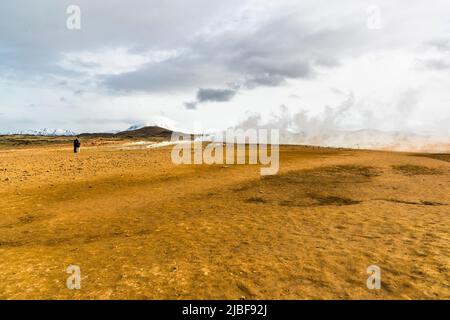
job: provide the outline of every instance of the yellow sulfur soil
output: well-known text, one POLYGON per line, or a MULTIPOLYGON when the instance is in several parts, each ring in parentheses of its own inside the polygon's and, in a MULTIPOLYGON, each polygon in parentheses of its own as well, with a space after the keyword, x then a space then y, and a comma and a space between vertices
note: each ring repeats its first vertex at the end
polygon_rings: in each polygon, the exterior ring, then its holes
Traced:
POLYGON ((171 146, 158 149, 126 150, 100 145, 82 149, 76 156, 69 145, 0 150, 0 298, 5 299, 432 299, 450 299, 450 165, 448 154, 435 157, 398 153, 281 146, 279 175, 262 178, 256 165, 173 165, 170 158, 171 146), (68 290, 66 269, 71 263, 81 267, 81 290, 68 290), (368 290, 366 268, 374 264, 381 268, 382 290, 368 290))

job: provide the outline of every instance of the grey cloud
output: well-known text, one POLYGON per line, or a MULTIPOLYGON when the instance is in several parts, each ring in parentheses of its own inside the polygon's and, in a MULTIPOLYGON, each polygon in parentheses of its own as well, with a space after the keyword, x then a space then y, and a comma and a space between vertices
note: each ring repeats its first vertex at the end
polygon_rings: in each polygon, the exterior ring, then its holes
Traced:
POLYGON ((197 90, 196 101, 187 102, 183 103, 186 108, 191 110, 196 109, 199 104, 207 102, 227 102, 233 99, 233 97, 237 94, 237 90, 231 89, 225 89, 205 88, 201 88, 197 90))
POLYGON ((446 39, 442 39, 440 40, 435 40, 428 43, 430 46, 435 48, 441 51, 450 51, 450 40, 446 39))
MULTIPOLYGON (((23 77, 29 77, 33 75, 62 74, 73 77, 81 76, 75 72, 63 69, 56 63, 64 53, 78 51, 94 51, 101 48, 128 48, 135 54, 154 49, 159 50, 183 48, 187 49, 180 57, 159 63, 150 63, 135 71, 119 75, 99 77, 100 83, 113 91, 143 91, 152 92, 212 86, 223 86, 230 82, 241 82, 248 88, 283 85, 287 79, 313 77, 317 67, 333 68, 343 59, 378 49, 381 40, 367 30, 359 16, 347 13, 348 19, 344 19, 339 7, 330 7, 327 12, 327 20, 317 25, 307 22, 308 15, 314 16, 315 12, 308 11, 314 6, 323 11, 331 5, 325 1, 313 1, 274 12, 270 18, 260 21, 251 28, 242 30, 238 27, 215 29, 213 21, 222 21, 224 25, 231 24, 238 7, 243 3, 238 0, 220 1, 192 0, 188 6, 176 0, 159 1, 119 0, 100 1, 78 0, 82 15, 82 28, 78 31, 70 31, 65 27, 66 10, 71 1, 42 0, 36 1, 17 0, 2 2, 0 14, 0 71, 7 69, 23 77), (117 12, 113 16, 107 12, 117 12)), ((433 44, 447 49, 450 43, 443 40, 433 44)), ((94 68, 95 64, 78 61, 85 68, 94 68)), ((354 8, 350 1, 347 7, 354 8)))
POLYGON ((218 89, 204 88, 200 88, 197 93, 197 98, 198 102, 202 103, 203 102, 225 102, 229 101, 236 95, 236 91, 235 90, 227 89, 218 89))
POLYGON ((278 86, 284 84, 286 81, 285 77, 281 76, 282 75, 271 74, 265 73, 267 74, 261 74, 246 80, 244 83, 244 87, 251 89, 261 86, 265 86, 272 87, 278 86))
POLYGON ((197 108, 198 102, 196 101, 192 101, 194 102, 185 102, 184 105, 186 108, 186 109, 191 110, 193 110, 197 108))
POLYGON ((81 30, 67 30, 66 25, 66 8, 74 2, 67 0, 44 0, 36 1, 17 0, 13 1, 3 1, 0 6, 0 72, 9 70, 19 77, 31 77, 37 75, 43 76, 51 73, 56 74, 73 75, 73 71, 66 70, 57 65, 62 53, 87 50, 93 51, 98 49, 123 47, 138 51, 144 51, 150 48, 161 49, 174 47, 184 43, 187 35, 191 34, 214 19, 221 12, 222 8, 237 0, 232 0, 227 3, 205 0, 192 0, 189 5, 185 5, 176 0, 158 1, 150 1, 130 0, 126 2, 118 0, 99 1, 79 0, 75 2, 81 9, 81 30), (179 6, 183 5, 183 11, 179 6))
POLYGON ((275 17, 257 26, 255 30, 238 32, 234 30, 219 32, 212 37, 208 36, 195 36, 184 43, 186 49, 179 57, 160 63, 150 63, 139 70, 123 74, 104 77, 101 82, 107 87, 114 90, 137 91, 150 91, 202 87, 210 85, 223 86, 230 82, 239 83, 240 87, 251 89, 261 86, 279 86, 285 84, 287 79, 314 77, 316 66, 331 68, 339 65, 339 60, 347 54, 357 55, 367 49, 363 44, 370 41, 370 36, 365 28, 357 28, 351 23, 340 28, 315 30, 303 24, 298 20, 298 16, 289 14, 275 17))
MULTIPOLYGON (((206 61, 211 65, 220 65, 231 72, 227 74, 221 74, 222 78, 234 77, 233 81, 228 83, 229 88, 224 91, 213 92, 205 91, 204 95, 207 97, 212 96, 211 101, 230 101, 238 91, 244 89, 253 89, 263 86, 272 87, 284 85, 288 79, 306 79, 314 77, 316 66, 331 68, 339 65, 339 60, 351 51, 353 55, 365 50, 361 48, 353 50, 355 40, 360 44, 368 40, 368 34, 366 29, 362 28, 357 29, 346 26, 336 29, 329 29, 313 30, 294 19, 291 14, 277 17, 261 25, 256 30, 246 33, 224 32, 212 38, 197 38, 192 41, 188 52, 196 57, 197 67, 206 61)), ((192 109, 208 98, 202 99, 202 88, 197 94, 197 101, 185 103, 185 107, 192 109)), ((195 82, 199 79, 192 75, 191 81, 195 82)), ((127 84, 134 83, 132 79, 126 79, 127 84)), ((182 78, 177 77, 177 80, 172 83, 180 82, 182 78)), ((163 75, 161 82, 165 83, 163 75)), ((119 74, 118 78, 123 78, 119 74)))
POLYGON ((337 28, 325 28, 316 30, 302 23, 294 13, 276 17, 261 25, 256 31, 238 34, 231 32, 226 33, 212 39, 208 39, 197 46, 203 49, 213 58, 220 59, 231 69, 237 72, 262 81, 262 83, 272 85, 276 83, 282 84, 286 78, 308 78, 314 76, 315 66, 332 67, 339 65, 339 60, 348 53, 357 54, 366 50, 366 45, 370 40, 370 36, 364 28, 356 28, 351 21, 337 28), (227 53, 217 55, 216 52, 227 53))
MULTIPOLYGON (((365 28, 359 28, 351 21, 343 23, 338 27, 313 28, 302 21, 303 11, 289 13, 285 10, 274 13, 273 17, 259 22, 250 30, 242 30, 238 28, 212 29, 212 34, 203 30, 220 17, 229 23, 240 1, 232 0, 224 2, 204 0, 193 0, 188 7, 183 4, 183 11, 179 10, 180 2, 175 0, 162 1, 97 1, 77 0, 82 12, 82 28, 78 31, 70 31, 65 27, 66 9, 70 1, 43 0, 38 2, 18 1, 2 3, 0 16, 0 70, 9 69, 23 77, 38 75, 58 74, 70 78, 82 77, 83 73, 64 69, 57 63, 66 52, 93 51, 103 48, 126 48, 137 54, 152 50, 171 50, 181 48, 185 49, 179 57, 158 63, 148 63, 135 71, 117 75, 97 76, 97 83, 109 89, 109 93, 138 91, 153 92, 216 86, 223 86, 230 82, 239 82, 250 89, 260 86, 281 86, 289 79, 313 77, 317 66, 330 68, 338 65, 341 58, 349 53, 355 55, 366 50, 371 38, 365 28), (113 11, 121 14, 110 15, 104 10, 113 11)), ((94 63, 74 59, 71 64, 87 69, 97 67, 94 63)))
POLYGON ((100 78, 102 84, 111 90, 122 91, 142 91, 153 92, 189 88, 200 85, 205 85, 214 80, 215 74, 207 71, 207 66, 202 65, 197 59, 188 56, 184 56, 157 63, 150 63, 139 70, 118 75, 104 76, 100 78))
POLYGON ((444 60, 445 59, 429 59, 431 60, 427 60, 423 61, 424 66, 429 69, 436 70, 445 70, 450 69, 450 64, 449 62, 444 60))

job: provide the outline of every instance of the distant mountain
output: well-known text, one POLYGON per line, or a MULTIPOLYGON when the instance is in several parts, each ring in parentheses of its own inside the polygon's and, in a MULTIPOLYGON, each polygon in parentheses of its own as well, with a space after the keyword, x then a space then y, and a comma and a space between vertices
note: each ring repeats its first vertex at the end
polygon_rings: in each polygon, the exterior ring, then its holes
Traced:
POLYGON ((172 135, 173 131, 161 127, 155 126, 143 126, 145 127, 137 126, 131 126, 128 130, 116 133, 115 136, 122 137, 127 137, 131 138, 140 137, 153 137, 170 138, 172 135))
POLYGON ((55 129, 43 128, 45 129, 35 130, 21 130, 4 133, 6 135, 24 135, 43 136, 74 136, 78 134, 74 132, 69 130, 61 129, 55 129))
POLYGON ((170 139, 172 135, 173 131, 171 130, 156 126, 149 126, 133 125, 126 130, 114 133, 108 132, 110 133, 84 133, 77 136, 84 137, 98 138, 105 137, 112 138, 116 137, 121 138, 152 138, 154 137, 159 138, 170 139))

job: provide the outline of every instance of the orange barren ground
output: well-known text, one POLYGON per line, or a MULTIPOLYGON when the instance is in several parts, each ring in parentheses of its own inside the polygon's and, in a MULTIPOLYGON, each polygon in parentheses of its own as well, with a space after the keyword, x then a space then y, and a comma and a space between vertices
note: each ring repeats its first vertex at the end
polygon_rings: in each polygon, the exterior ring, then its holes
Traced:
POLYGON ((411 299, 450 298, 450 159, 448 155, 425 156, 399 153, 341 150, 281 146, 280 172, 277 176, 260 177, 258 166, 250 165, 173 165, 170 158, 171 146, 158 149, 122 150, 109 145, 84 148, 80 154, 72 154, 70 145, 0 150, 0 298, 7 299, 358 299, 411 299), (381 267, 381 290, 370 290, 366 288, 367 268, 370 264, 381 267), (66 268, 73 263, 81 268, 81 290, 68 290, 66 268))

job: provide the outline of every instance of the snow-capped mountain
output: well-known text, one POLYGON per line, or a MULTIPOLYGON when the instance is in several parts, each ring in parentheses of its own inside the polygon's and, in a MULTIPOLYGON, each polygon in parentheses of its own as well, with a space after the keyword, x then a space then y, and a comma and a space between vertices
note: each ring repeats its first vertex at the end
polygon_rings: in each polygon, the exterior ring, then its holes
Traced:
POLYGON ((73 136, 78 134, 74 132, 69 130, 63 129, 55 129, 43 128, 45 129, 35 130, 20 130, 8 132, 7 132, 3 134, 10 135, 26 135, 45 136, 73 136))

